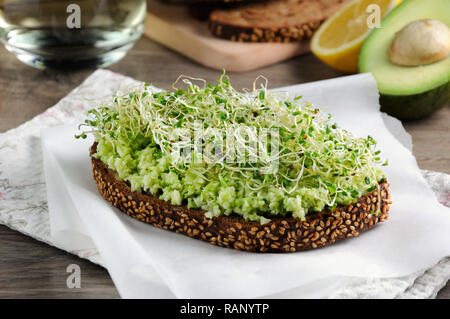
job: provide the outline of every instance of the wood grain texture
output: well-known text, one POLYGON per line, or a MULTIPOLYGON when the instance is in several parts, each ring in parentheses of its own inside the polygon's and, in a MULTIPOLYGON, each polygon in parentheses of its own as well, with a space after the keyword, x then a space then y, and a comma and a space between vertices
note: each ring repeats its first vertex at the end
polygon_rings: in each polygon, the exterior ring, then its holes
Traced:
POLYGON ((118 298, 119 296, 106 270, 99 266, 58 249, 32 239, 18 232, 9 229, 1 224, 0 229, 0 298, 118 298), (81 272, 81 288, 67 288, 66 280, 70 274, 65 271, 69 264, 76 264, 80 266, 81 272))
MULTIPOLYGON (((61 251, 4 227, 0 225, 0 298, 117 298, 118 294, 106 270, 87 261, 61 251), (66 266, 73 263, 80 265, 82 274, 81 289, 70 289, 66 287, 66 266)), ((46 71, 38 71, 24 65, 0 46, 0 133, 13 128, 29 120, 57 102, 85 79, 93 70, 70 71, 66 72, 46 71)), ((140 80, 151 81, 155 86, 168 89, 180 73, 203 78, 209 81, 215 80, 220 74, 216 71, 208 69, 166 49, 146 38, 142 38, 124 59, 109 69, 140 80)), ((414 152, 421 168, 450 173, 450 108, 447 107, 427 119, 404 125, 414 140, 414 152)), ((240 88, 250 87, 257 75, 263 74, 270 79, 271 88, 336 77, 342 75, 319 62, 311 55, 305 55, 265 68, 245 73, 231 74, 232 83, 240 88)), ((439 292, 438 298, 450 298, 450 284, 439 292)))

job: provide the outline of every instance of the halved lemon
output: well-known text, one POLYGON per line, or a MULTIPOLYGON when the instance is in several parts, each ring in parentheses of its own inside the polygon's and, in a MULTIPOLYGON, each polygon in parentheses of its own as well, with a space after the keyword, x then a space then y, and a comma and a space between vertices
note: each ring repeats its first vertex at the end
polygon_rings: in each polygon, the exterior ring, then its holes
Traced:
POLYGON ((363 43, 377 22, 378 17, 382 19, 393 8, 402 1, 400 0, 354 0, 347 4, 323 23, 314 35, 311 41, 311 51, 322 61, 333 68, 343 72, 356 73, 358 70, 358 59, 360 50, 363 43))

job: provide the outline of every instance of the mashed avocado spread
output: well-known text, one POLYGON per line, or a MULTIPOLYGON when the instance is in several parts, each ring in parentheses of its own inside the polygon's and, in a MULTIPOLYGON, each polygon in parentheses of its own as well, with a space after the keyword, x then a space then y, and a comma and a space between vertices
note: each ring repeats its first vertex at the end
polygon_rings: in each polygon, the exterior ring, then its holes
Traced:
POLYGON ((237 214, 245 219, 265 223, 275 217, 295 217, 304 219, 307 214, 350 204, 359 197, 378 188, 378 183, 386 178, 378 165, 388 165, 380 159, 373 137, 357 138, 331 121, 331 116, 323 114, 300 96, 291 98, 284 92, 269 92, 266 84, 256 88, 256 81, 251 92, 239 92, 232 87, 228 78, 224 73, 215 85, 195 85, 197 79, 183 78, 185 90, 157 91, 148 84, 143 84, 124 93, 118 93, 108 102, 88 112, 88 118, 79 126, 87 128, 78 137, 86 138, 86 134, 92 133, 97 143, 96 157, 117 173, 120 178, 128 182, 132 190, 145 192, 176 205, 185 205, 189 208, 203 209, 208 217, 237 214), (208 157, 202 150, 210 150, 208 157))

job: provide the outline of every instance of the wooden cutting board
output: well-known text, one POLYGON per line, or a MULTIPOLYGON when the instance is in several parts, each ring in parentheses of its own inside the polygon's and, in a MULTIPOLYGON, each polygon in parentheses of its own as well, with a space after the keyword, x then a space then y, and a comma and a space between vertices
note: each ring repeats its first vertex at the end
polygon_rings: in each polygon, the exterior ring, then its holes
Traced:
POLYGON ((185 6, 165 5, 155 1, 148 1, 148 14, 145 27, 144 34, 167 47, 205 66, 219 70, 225 69, 232 72, 243 72, 270 65, 309 51, 309 43, 240 43, 213 37, 208 30, 207 22, 196 20, 190 16, 185 6))

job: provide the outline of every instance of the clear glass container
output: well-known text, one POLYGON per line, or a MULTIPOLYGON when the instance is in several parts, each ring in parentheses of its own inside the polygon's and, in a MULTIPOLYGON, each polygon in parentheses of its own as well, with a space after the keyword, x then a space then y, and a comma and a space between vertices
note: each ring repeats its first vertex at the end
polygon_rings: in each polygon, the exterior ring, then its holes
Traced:
POLYGON ((146 0, 140 0, 9 0, 0 0, 0 39, 7 49, 12 52, 23 62, 34 67, 42 69, 49 67, 56 68, 76 68, 82 66, 90 66, 105 67, 121 59, 141 35, 143 30, 146 13, 146 0))

